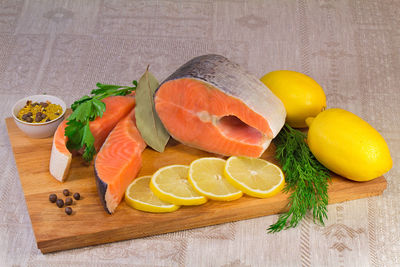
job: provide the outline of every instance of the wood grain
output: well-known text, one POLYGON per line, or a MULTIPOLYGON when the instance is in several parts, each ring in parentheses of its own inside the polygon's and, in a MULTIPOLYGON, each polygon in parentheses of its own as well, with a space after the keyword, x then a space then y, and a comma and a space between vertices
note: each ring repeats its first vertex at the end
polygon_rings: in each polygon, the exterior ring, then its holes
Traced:
MULTIPOLYGON (((201 206, 189 207, 182 207, 177 211, 166 214, 155 214, 138 211, 127 206, 124 201, 119 205, 114 215, 109 215, 104 211, 97 194, 92 165, 87 165, 79 158, 74 157, 68 180, 62 183, 53 178, 48 172, 52 138, 40 139, 31 139, 18 129, 12 118, 7 118, 6 123, 19 174, 38 248, 44 253, 81 247, 153 235, 206 226, 285 212, 288 202, 288 195, 281 193, 271 198, 261 199, 245 196, 235 201, 227 202, 209 201, 201 206), (64 188, 81 193, 82 199, 74 203, 72 207, 75 212, 70 216, 66 215, 63 208, 59 208, 48 200, 49 194, 56 193, 60 198, 64 188)), ((172 164, 188 164, 195 159, 206 156, 217 156, 212 154, 185 146, 174 141, 170 141, 165 152, 159 153, 147 148, 143 154, 143 166, 138 176, 151 174, 161 167, 172 164)), ((336 203, 356 199, 379 195, 386 189, 387 183, 383 176, 368 182, 354 182, 332 174, 332 181, 329 187, 329 203, 336 203)), ((274 156, 274 147, 272 144, 262 157, 276 163, 274 156)))

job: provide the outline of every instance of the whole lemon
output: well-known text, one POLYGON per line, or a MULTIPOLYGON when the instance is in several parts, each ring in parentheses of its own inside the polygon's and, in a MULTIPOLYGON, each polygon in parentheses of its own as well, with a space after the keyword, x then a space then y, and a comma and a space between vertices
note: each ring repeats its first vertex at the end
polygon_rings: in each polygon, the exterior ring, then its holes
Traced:
POLYGON ((284 104, 287 114, 286 121, 291 127, 298 128, 302 128, 307 127, 305 119, 309 117, 314 117, 319 113, 326 108, 326 97, 322 88, 315 80, 304 74, 298 72, 286 70, 279 70, 268 73, 261 78, 261 80, 284 104))
POLYGON ((393 163, 391 157, 388 147, 383 137, 368 123, 356 115, 346 110, 335 108, 331 108, 320 113, 314 118, 308 118, 307 123, 309 127, 307 142, 312 153, 325 167, 338 174, 349 179, 357 181, 367 181, 379 177, 391 169, 393 163))

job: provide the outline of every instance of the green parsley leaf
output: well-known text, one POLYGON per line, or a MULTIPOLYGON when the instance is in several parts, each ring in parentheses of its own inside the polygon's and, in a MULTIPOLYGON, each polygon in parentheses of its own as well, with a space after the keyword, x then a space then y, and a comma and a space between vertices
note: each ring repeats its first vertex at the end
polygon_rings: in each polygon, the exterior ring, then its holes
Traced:
POLYGON ((76 101, 71 105, 71 109, 74 111, 78 106, 86 101, 88 101, 92 98, 86 95, 84 96, 80 99, 76 101))
POLYGON ((86 123, 84 127, 83 126, 83 131, 81 143, 81 147, 85 147, 85 151, 84 152, 83 157, 86 161, 90 161, 95 153, 94 142, 95 141, 94 137, 91 132, 90 129, 89 123, 86 123))
MULTIPOLYGON (((93 99, 92 106, 93 104, 94 112, 96 117, 101 117, 105 111, 106 110, 106 106, 105 106, 104 102, 101 101, 97 99, 93 99)), ((93 118, 92 120, 94 120, 93 118)))

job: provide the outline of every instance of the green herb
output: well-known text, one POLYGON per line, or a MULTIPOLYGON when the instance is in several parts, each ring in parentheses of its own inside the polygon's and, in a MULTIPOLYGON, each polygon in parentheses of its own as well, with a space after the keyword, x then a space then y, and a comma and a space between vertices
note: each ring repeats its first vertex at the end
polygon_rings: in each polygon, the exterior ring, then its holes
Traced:
POLYGON ((98 88, 91 91, 91 96, 86 95, 76 101, 71 105, 72 113, 67 119, 67 126, 65 129, 65 134, 68 138, 67 145, 68 149, 79 149, 84 148, 84 152, 82 156, 86 161, 91 161, 95 153, 96 153, 94 145, 94 137, 90 130, 89 122, 94 120, 98 117, 102 117, 102 116, 106 109, 105 105, 101 100, 109 96, 123 96, 129 94, 137 88, 137 81, 133 81, 133 86, 128 86, 112 85, 97 83, 96 85, 98 88))
POLYGON ((136 91, 136 101, 135 112, 136 124, 139 131, 146 144, 155 150, 159 152, 163 152, 168 141, 170 136, 162 123, 155 110, 154 98, 153 97, 156 90, 159 86, 157 79, 149 72, 147 67, 146 71, 140 79, 136 91))
POLYGON ((279 232, 284 229, 296 227, 309 210, 312 210, 314 223, 318 222, 324 225, 324 221, 327 217, 328 194, 329 170, 316 160, 305 141, 306 139, 306 134, 292 128, 286 124, 274 140, 276 147, 276 157, 280 162, 285 175, 286 184, 283 190, 286 193, 291 193, 288 206, 289 208, 288 212, 280 215, 278 221, 267 229, 269 233, 279 232))

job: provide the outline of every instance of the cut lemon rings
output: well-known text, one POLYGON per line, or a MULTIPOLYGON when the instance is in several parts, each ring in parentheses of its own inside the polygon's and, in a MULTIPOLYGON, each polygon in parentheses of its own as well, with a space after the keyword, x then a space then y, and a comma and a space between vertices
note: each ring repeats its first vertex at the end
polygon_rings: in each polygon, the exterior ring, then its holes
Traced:
POLYGON ((150 181, 152 176, 144 176, 134 180, 127 188, 125 194, 125 200, 129 206, 142 211, 159 213, 170 212, 177 210, 179 206, 169 203, 162 201, 158 197, 154 195, 149 186, 150 181))
POLYGON ((184 165, 172 165, 161 168, 156 172, 153 175, 150 182, 150 187, 154 194, 164 201, 178 205, 199 205, 207 202, 207 198, 201 195, 193 189, 193 188, 189 183, 187 178, 188 176, 189 167, 184 165))
POLYGON ((228 181, 237 188, 238 188, 248 195, 261 198, 267 198, 275 195, 283 189, 285 182, 284 175, 281 169, 277 166, 269 162, 262 159, 256 158, 242 157, 232 156, 227 161, 225 167, 225 175, 228 181))
POLYGON ((210 199, 224 201, 229 201, 237 199, 241 197, 243 193, 228 182, 224 175, 224 168, 226 161, 222 159, 209 157, 210 158, 201 158, 196 160, 191 163, 189 170, 189 174, 188 179, 196 191, 210 199))

